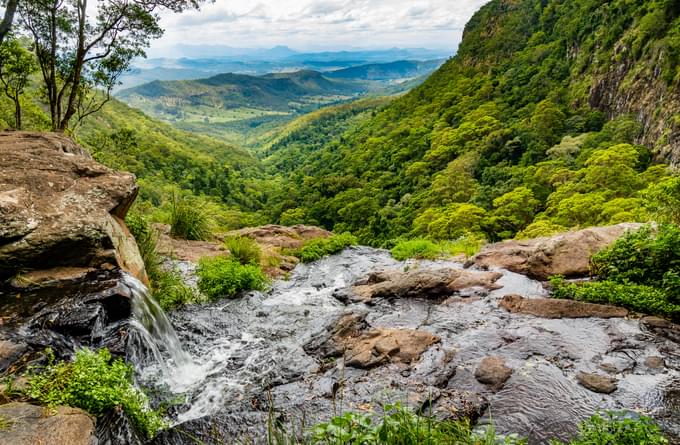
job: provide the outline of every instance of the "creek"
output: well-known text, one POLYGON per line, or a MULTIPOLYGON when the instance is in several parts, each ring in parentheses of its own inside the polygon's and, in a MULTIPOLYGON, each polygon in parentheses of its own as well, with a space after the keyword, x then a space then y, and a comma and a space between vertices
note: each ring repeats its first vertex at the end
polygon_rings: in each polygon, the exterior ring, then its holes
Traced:
MULTIPOLYGON (((133 292, 134 332, 128 344, 128 359, 136 365, 138 380, 161 398, 180 401, 169 410, 172 428, 155 439, 157 445, 193 444, 197 439, 209 444, 262 443, 269 420, 274 419, 297 431, 347 410, 377 410, 381 403, 398 401, 417 408, 428 406, 451 417, 465 409, 478 414, 480 426, 492 421, 497 431, 527 437, 531 444, 542 444, 552 437, 568 440, 577 430, 577 424, 598 410, 624 410, 634 417, 640 413, 654 417, 672 438, 680 437, 680 346, 649 331, 635 319, 613 318, 548 319, 508 313, 497 304, 506 293, 538 298, 548 295, 540 282, 501 269, 500 289, 490 291, 474 288, 461 291, 457 298, 440 301, 410 298, 343 303, 337 295, 369 273, 387 269, 422 268, 463 268, 460 263, 445 261, 397 262, 384 250, 356 247, 311 264, 298 266, 287 281, 276 281, 268 292, 253 292, 236 299, 187 307, 165 316, 137 282, 127 281, 133 292), (441 341, 429 347, 415 364, 389 363, 367 369, 352 368, 342 357, 330 360, 317 354, 318 347, 341 318, 348 314, 359 314, 369 327, 423 330, 436 335, 441 341), (489 387, 476 380, 474 373, 482 358, 500 356, 514 372, 502 388, 489 387), (577 383, 578 372, 606 374, 618 379, 618 389, 610 394, 595 393, 577 383), (662 366, 649 366, 649 358, 661 359, 662 366)), ((194 266, 184 263, 179 264, 191 281, 194 266)))

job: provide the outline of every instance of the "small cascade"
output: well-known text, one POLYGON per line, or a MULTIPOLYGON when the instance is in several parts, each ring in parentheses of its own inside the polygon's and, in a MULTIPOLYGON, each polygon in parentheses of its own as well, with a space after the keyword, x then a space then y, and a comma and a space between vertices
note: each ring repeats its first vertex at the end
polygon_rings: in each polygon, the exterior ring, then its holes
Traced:
POLYGON ((191 356, 184 350, 178 336, 169 319, 159 304, 150 294, 146 286, 134 277, 126 274, 123 281, 130 291, 132 296, 132 307, 133 317, 130 323, 131 329, 128 344, 128 359, 133 363, 152 369, 161 374, 161 379, 166 382, 174 389, 179 389, 189 379, 195 366, 191 356))

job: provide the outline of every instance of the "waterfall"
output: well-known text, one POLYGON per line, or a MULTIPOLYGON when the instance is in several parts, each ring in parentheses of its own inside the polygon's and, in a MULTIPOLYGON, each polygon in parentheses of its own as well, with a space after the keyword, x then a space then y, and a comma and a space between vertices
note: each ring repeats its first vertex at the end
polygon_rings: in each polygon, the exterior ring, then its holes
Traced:
POLYGON ((146 286, 132 276, 124 274, 123 282, 131 292, 132 300, 132 312, 133 316, 130 322, 130 337, 128 343, 128 360, 136 364, 151 365, 150 369, 156 368, 162 380, 175 389, 179 389, 191 380, 192 370, 195 366, 191 356, 184 350, 178 336, 169 319, 159 304, 150 294, 146 286))

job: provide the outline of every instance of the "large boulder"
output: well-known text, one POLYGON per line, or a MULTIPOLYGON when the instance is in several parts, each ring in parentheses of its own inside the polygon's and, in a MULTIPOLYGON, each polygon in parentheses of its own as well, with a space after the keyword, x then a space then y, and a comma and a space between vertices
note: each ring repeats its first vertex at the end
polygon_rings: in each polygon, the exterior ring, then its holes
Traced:
POLYGON ((487 272, 450 268, 445 269, 412 269, 405 272, 394 270, 384 271, 370 274, 367 279, 354 285, 351 292, 361 300, 366 301, 376 298, 425 298, 432 299, 449 297, 466 290, 481 290, 486 291, 501 288, 496 283, 503 275, 497 272, 487 272))
POLYGON ((512 240, 485 246, 482 251, 473 257, 468 264, 484 268, 496 267, 505 269, 537 279, 543 280, 553 275, 562 275, 568 277, 581 277, 589 275, 589 262, 591 256, 607 247, 627 232, 640 228, 642 224, 630 223, 617 224, 619 225, 592 228, 559 234, 551 237, 545 237, 527 240, 512 240))
POLYGON ((11 403, 0 406, 0 418, 6 423, 6 427, 0 428, 0 444, 23 445, 95 445, 97 441, 95 433, 95 422, 87 413, 79 409, 64 407, 49 408, 36 406, 25 403, 11 403))
POLYGON ((20 272, 65 267, 96 267, 114 265, 128 271, 142 280, 146 280, 144 266, 135 243, 123 221, 138 191, 134 175, 127 173, 116 172, 94 161, 87 152, 68 138, 55 134, 11 132, 0 134, 0 258, 0 279, 11 277, 20 272))

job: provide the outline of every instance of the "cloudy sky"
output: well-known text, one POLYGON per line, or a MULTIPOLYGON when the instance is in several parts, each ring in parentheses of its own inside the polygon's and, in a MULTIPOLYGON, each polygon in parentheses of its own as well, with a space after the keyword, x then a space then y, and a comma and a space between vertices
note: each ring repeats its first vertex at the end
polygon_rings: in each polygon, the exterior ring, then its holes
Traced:
POLYGON ((154 45, 151 55, 166 53, 175 45, 181 43, 219 45, 238 47, 269 47, 277 45, 286 45, 299 50, 329 50, 355 48, 420 47, 438 49, 454 49, 460 40, 464 24, 479 7, 488 0, 217 0, 212 4, 205 5, 200 12, 186 12, 180 15, 164 14, 162 22, 167 34, 154 45))

